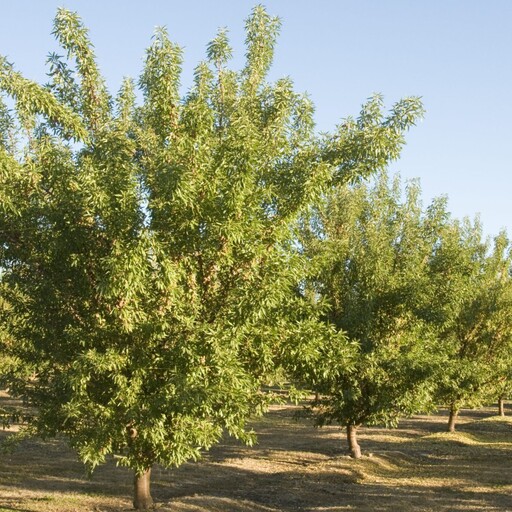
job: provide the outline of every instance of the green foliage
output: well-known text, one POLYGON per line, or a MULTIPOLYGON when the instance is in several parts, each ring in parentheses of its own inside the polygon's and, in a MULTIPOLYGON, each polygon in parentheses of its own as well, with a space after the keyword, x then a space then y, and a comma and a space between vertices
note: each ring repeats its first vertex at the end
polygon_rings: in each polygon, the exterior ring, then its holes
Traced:
POLYGON ((407 129, 415 124, 416 120, 422 116, 424 112, 419 98, 413 97, 402 100, 393 106, 389 115, 385 116, 383 112, 383 98, 379 95, 374 95, 365 103, 357 119, 347 118, 333 135, 326 135, 323 146, 323 158, 328 162, 336 166, 335 183, 354 182, 361 178, 369 177, 376 172, 385 170, 390 161, 397 159, 404 142, 404 135, 407 129))
POLYGON ((65 105, 59 102, 53 94, 37 84, 26 79, 19 73, 14 71, 13 67, 5 58, 0 56, 0 89, 11 96, 16 100, 17 113, 21 126, 28 132, 32 132, 36 124, 35 116, 39 114, 43 115, 50 121, 60 126, 66 135, 66 138, 81 141, 87 138, 86 131, 79 116, 65 105))
MULTIPOLYGON (((247 418, 263 411, 268 400, 260 385, 273 377, 279 349, 296 332, 313 340, 326 330, 315 321, 286 315, 295 302, 293 290, 303 271, 291 227, 308 206, 328 185, 369 173, 396 156, 403 141, 402 133, 422 111, 417 100, 404 100, 385 118, 380 100, 370 100, 357 122, 351 122, 333 136, 315 136, 311 101, 295 92, 290 79, 265 84, 280 23, 257 6, 247 21, 247 64, 239 74, 225 68, 231 53, 225 30, 207 47, 208 62, 198 65, 194 86, 183 99, 179 94, 182 53, 163 29, 156 30, 139 83, 145 101, 137 107, 132 82, 127 79, 113 101, 97 68, 87 31, 76 14, 59 8, 53 30, 67 57, 49 55, 49 82, 44 88, 22 77, 3 59, 0 64, 0 89, 16 100, 13 114, 2 107, 0 158, 0 264, 11 310, 3 319, 12 342, 2 348, 30 374, 3 372, 13 393, 39 408, 33 427, 39 435, 66 434, 83 461, 94 467, 111 454, 140 474, 156 461, 168 467, 195 458, 220 439, 224 430, 246 442, 253 443, 253 433, 245 431, 247 418), (11 146, 9 137, 21 127, 26 133, 11 146)), ((346 349, 334 348, 332 358, 346 357, 346 349)))
POLYGON ((444 219, 442 202, 435 203, 424 212, 421 205, 419 185, 410 183, 403 198, 398 178, 390 182, 386 174, 381 174, 372 187, 363 184, 339 187, 327 194, 323 203, 304 224, 303 241, 312 269, 309 286, 316 297, 326 302, 325 321, 337 335, 326 341, 329 346, 338 346, 343 335, 347 337, 355 351, 350 365, 321 358, 313 361, 314 369, 308 376, 307 383, 321 395, 312 405, 319 425, 335 421, 343 425, 379 424, 395 425, 399 417, 430 407, 433 381, 439 362, 435 354, 435 332, 418 314, 424 303, 425 288, 428 282, 428 262, 439 225, 444 219))
POLYGON ((79 17, 74 13, 63 8, 59 8, 55 18, 53 34, 67 53, 67 58, 72 58, 76 61, 77 74, 80 80, 79 86, 75 87, 70 75, 65 76, 65 82, 69 84, 68 88, 78 93, 79 112, 90 130, 94 132, 109 120, 110 100, 103 78, 101 76, 96 64, 93 48, 88 37, 88 31, 83 25, 79 17))
POLYGON ((197 457, 219 439, 224 431, 250 444, 255 438, 246 429, 247 418, 264 410, 269 398, 260 386, 275 376, 275 362, 296 335, 299 350, 318 338, 341 339, 338 344, 313 349, 313 356, 341 362, 351 353, 342 335, 306 316, 289 315, 297 300, 295 289, 303 270, 293 229, 300 215, 330 186, 370 174, 398 156, 404 132, 423 112, 418 99, 403 100, 384 116, 380 97, 369 100, 357 121, 346 121, 334 135, 315 135, 311 100, 294 92, 290 79, 265 83, 280 23, 257 6, 247 21, 247 64, 240 73, 226 68, 232 52, 223 30, 207 48, 208 61, 197 66, 194 85, 183 99, 179 93, 182 52, 159 28, 146 54, 145 67, 138 82, 144 102, 137 107, 132 81, 126 80, 113 101, 98 70, 88 34, 76 14, 60 8, 53 31, 67 57, 49 56, 49 82, 44 88, 24 78, 3 59, 0 64, 0 89, 17 100, 14 125, 26 131, 13 148, 6 143, 8 131, 3 121, 0 154, 0 264, 12 311, 7 322, 13 342, 7 352, 32 372, 30 378, 8 378, 12 391, 39 409, 33 428, 41 435, 66 434, 84 462, 93 467, 112 454, 140 475, 156 461, 169 467, 197 457))
POLYGON ((0 95, 0 147, 5 149, 9 148, 13 135, 12 131, 13 127, 13 120, 10 112, 7 106, 0 95))
POLYGON ((509 241, 503 232, 495 238, 494 248, 490 249, 489 242, 483 239, 481 226, 477 221, 473 223, 466 219, 461 222, 455 221, 448 223, 440 233, 440 238, 430 264, 430 276, 432 299, 428 315, 438 331, 440 351, 445 354, 446 362, 439 381, 438 395, 440 400, 451 405, 456 409, 465 406, 478 406, 506 390, 510 371, 512 304, 510 271, 512 260, 509 241))

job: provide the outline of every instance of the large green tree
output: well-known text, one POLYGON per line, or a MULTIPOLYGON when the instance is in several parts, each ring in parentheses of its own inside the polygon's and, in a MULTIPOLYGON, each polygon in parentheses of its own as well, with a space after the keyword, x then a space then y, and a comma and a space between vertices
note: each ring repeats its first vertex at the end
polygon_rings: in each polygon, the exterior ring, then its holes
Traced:
POLYGON ((318 425, 335 422, 346 428, 350 454, 356 459, 362 455, 357 439, 357 429, 363 425, 395 425, 400 417, 427 408, 431 403, 434 377, 438 368, 434 331, 419 315, 425 304, 428 282, 428 263, 439 229, 446 217, 443 200, 435 201, 425 212, 422 207, 418 183, 410 183, 403 194, 398 178, 391 180, 383 172, 371 187, 363 183, 337 187, 330 192, 305 225, 303 241, 306 253, 311 261, 310 288, 317 299, 325 302, 325 322, 334 328, 335 335, 327 342, 331 345, 340 344, 340 334, 344 332, 355 350, 351 364, 319 358, 311 360, 312 370, 304 373, 310 386, 318 392, 312 407, 318 425))
POLYGON ((134 84, 127 79, 116 98, 111 96, 99 71, 87 32, 77 15, 61 8, 56 16, 54 33, 66 56, 49 56, 49 83, 43 87, 24 78, 6 59, 0 59, 0 89, 15 100, 15 110, 4 115, 0 140, 0 263, 12 310, 13 356, 33 367, 32 379, 16 383, 15 393, 39 408, 33 427, 41 435, 65 434, 83 461, 94 467, 111 454, 135 472, 135 508, 142 509, 152 506, 149 484, 152 465, 178 466, 218 441, 224 431, 249 443, 254 437, 245 429, 248 417, 263 410, 267 400, 260 387, 273 370, 276 345, 292 330, 280 316, 281 306, 288 304, 301 269, 292 227, 300 214, 327 186, 373 173, 399 154, 404 132, 422 111, 417 98, 402 100, 385 116, 379 98, 370 100, 357 120, 347 119, 333 134, 315 135, 311 100, 294 92, 289 78, 266 84, 280 21, 257 6, 246 22, 246 64, 240 72, 226 67, 232 52, 224 30, 207 47, 207 60, 196 67, 193 86, 183 98, 180 94, 181 51, 160 28, 147 51, 144 69, 138 83, 144 101, 137 107, 134 84))

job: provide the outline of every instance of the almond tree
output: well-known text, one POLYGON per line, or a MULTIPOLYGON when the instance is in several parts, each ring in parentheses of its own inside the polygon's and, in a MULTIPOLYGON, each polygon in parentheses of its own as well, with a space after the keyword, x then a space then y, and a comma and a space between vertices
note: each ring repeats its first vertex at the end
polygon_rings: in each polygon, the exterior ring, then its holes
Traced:
MULTIPOLYGON (((16 341, 11 353, 33 369, 30 380, 9 383, 16 394, 39 408, 32 428, 40 435, 65 434, 81 459, 93 468, 114 454, 120 464, 132 468, 135 475, 134 507, 141 510, 151 507, 150 474, 153 465, 178 466, 218 442, 224 431, 250 444, 254 434, 246 429, 247 418, 264 410, 267 399, 260 386, 273 371, 276 348, 294 329, 279 313, 288 304, 301 270, 292 227, 303 210, 328 186, 373 173, 399 154, 404 132, 422 111, 417 98, 402 100, 385 116, 379 102, 370 101, 359 121, 346 120, 333 134, 315 135, 311 100, 294 92, 290 79, 266 83, 280 22, 257 6, 247 20, 246 65, 240 72, 226 67, 232 52, 224 30, 207 47, 207 59, 196 67, 192 89, 180 97, 181 49, 159 28, 147 52, 144 69, 138 83, 144 102, 136 106, 134 83, 127 79, 116 97, 111 96, 99 71, 87 32, 77 15, 61 8, 56 16, 54 33, 66 56, 49 56, 49 83, 42 86, 26 79, 5 59, 0 60, 0 90, 14 99, 16 107, 2 126, 0 154, 0 261, 13 310, 10 328, 16 341)), ((314 321, 304 322, 314 335, 314 321)))
POLYGON ((449 406, 448 431, 454 432, 459 411, 463 407, 475 407, 481 405, 497 394, 501 383, 505 393, 510 362, 512 307, 510 285, 511 256, 509 243, 504 233, 495 238, 494 248, 490 248, 489 241, 484 239, 480 223, 465 219, 448 223, 442 231, 439 242, 430 264, 431 304, 429 319, 436 328, 440 353, 444 353, 445 361, 443 371, 439 376, 437 397, 439 401, 449 406))
POLYGON ((505 231, 495 237, 493 250, 488 258, 485 271, 487 282, 485 288, 485 299, 486 317, 483 328, 483 339, 487 346, 486 362, 492 376, 491 397, 498 402, 498 412, 500 416, 505 416, 504 400, 512 395, 512 254, 512 247, 505 231))
POLYGON ((350 365, 345 362, 319 358, 312 360, 307 382, 318 394, 312 408, 317 424, 322 425, 335 422, 346 428, 349 451, 353 458, 361 458, 361 450, 357 440, 359 426, 380 424, 395 426, 399 418, 428 408, 431 404, 435 376, 438 368, 434 330, 419 317, 425 302, 428 283, 428 263, 439 229, 446 217, 443 200, 435 201, 425 212, 422 208, 418 183, 409 183, 404 198, 397 178, 390 182, 386 174, 382 174, 374 184, 337 187, 327 194, 305 229, 303 241, 312 266, 310 285, 318 298, 326 303, 324 319, 337 333, 327 342, 331 347, 340 344, 339 333, 345 333, 355 351, 350 365))

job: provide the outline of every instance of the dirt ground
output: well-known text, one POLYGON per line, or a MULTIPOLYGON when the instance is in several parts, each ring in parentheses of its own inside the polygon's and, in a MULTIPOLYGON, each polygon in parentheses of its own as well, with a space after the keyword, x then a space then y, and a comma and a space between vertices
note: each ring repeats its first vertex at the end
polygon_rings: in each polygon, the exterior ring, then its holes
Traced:
MULTIPOLYGON (((512 419, 494 417, 495 410, 488 408, 475 411, 462 411, 457 434, 444 433, 447 416, 443 410, 433 416, 418 416, 401 422, 397 430, 370 428, 361 430, 360 442, 365 456, 356 462, 346 455, 343 433, 338 427, 314 429, 306 419, 296 420, 294 416, 298 408, 291 406, 274 406, 268 415, 254 423, 260 443, 251 449, 228 439, 205 455, 201 462, 186 464, 179 469, 167 470, 157 467, 153 471, 153 495, 160 511, 192 512, 207 511, 245 512, 312 511, 318 512, 365 511, 512 511, 512 419)), ((0 456, 0 512, 115 512, 131 510, 131 472, 111 464, 100 467, 89 480, 85 475, 84 469, 62 440, 24 441, 15 453, 0 456)), ((0 430, 0 438, 5 438, 9 432, 0 430)))

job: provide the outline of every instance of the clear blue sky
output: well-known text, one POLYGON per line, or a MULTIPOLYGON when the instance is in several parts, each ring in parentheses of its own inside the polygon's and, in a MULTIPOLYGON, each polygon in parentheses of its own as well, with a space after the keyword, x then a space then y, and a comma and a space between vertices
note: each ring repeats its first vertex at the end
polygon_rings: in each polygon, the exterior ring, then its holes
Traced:
MULTIPOLYGON (((343 118, 358 113, 361 103, 374 92, 382 92, 388 106, 405 95, 422 95, 427 112, 425 120, 410 132, 402 159, 391 167, 405 178, 420 177, 426 202, 435 195, 448 194, 451 212, 458 217, 480 213, 486 233, 495 234, 504 226, 512 236, 512 98, 512 0, 303 0, 269 0, 264 3, 270 13, 282 17, 283 24, 271 77, 291 76, 298 91, 307 91, 315 104, 318 130, 329 131, 343 118)), ((193 67, 204 57, 205 47, 219 27, 228 26, 235 52, 234 66, 239 67, 243 61, 244 20, 256 2, 248 0, 148 0, 144 1, 126 0, 2 0, 0 4, 0 54, 6 55, 29 78, 44 82, 46 54, 58 48, 50 34, 56 7, 61 6, 78 11, 89 28, 99 63, 112 91, 116 92, 123 76, 137 77, 141 69, 143 56, 155 26, 166 25, 174 41, 185 48, 184 87, 190 85, 193 67)))

